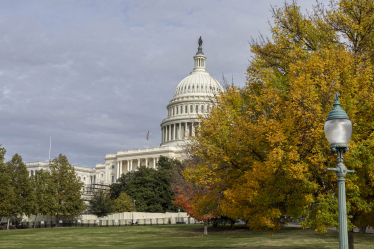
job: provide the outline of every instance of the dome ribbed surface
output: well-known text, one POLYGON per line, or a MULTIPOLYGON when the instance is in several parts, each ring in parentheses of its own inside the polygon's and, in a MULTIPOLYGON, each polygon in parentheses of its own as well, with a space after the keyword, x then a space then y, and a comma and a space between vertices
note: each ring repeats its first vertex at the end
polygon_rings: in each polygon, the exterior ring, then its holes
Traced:
POLYGON ((207 73, 202 73, 192 72, 194 73, 190 75, 183 79, 178 85, 175 91, 174 96, 175 97, 178 95, 186 94, 201 93, 217 93, 220 91, 224 91, 219 83, 219 82, 207 73))

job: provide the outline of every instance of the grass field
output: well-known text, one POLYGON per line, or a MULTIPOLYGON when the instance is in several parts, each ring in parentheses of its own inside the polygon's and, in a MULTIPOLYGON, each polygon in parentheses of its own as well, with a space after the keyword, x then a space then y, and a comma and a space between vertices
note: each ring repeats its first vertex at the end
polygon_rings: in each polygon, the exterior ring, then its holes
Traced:
MULTIPOLYGON (((270 249, 279 248, 338 248, 338 233, 335 231, 330 231, 325 234, 318 234, 309 230, 304 230, 297 228, 288 228, 284 230, 276 231, 273 236, 268 236, 268 232, 254 232, 237 226, 232 231, 229 227, 217 228, 213 228, 209 227, 209 236, 202 236, 203 230, 203 225, 199 224, 197 225, 176 225, 154 226, 114 227, 91 227, 69 228, 37 229, 4 230, 0 231, 0 248, 114 248, 257 248, 266 248, 270 249)), ((374 248, 374 234, 359 234, 355 233, 355 249, 370 249, 374 248)))

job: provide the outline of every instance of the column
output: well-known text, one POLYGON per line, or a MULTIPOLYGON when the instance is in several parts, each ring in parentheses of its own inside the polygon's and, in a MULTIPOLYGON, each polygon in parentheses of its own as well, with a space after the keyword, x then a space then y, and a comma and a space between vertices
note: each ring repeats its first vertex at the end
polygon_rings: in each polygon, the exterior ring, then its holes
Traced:
POLYGON ((179 123, 178 135, 178 139, 181 139, 181 124, 183 123, 179 123))
POLYGON ((121 159, 120 164, 120 176, 121 176, 123 172, 123 167, 122 169, 123 165, 123 161, 121 159))
POLYGON ((175 124, 170 125, 173 127, 173 131, 172 129, 173 134, 171 136, 173 141, 174 139, 175 141, 175 124))
POLYGON ((153 167, 155 170, 156 166, 156 158, 153 158, 153 167))
POLYGON ((195 127, 194 123, 191 123, 191 127, 192 131, 191 132, 192 134, 190 135, 195 136, 195 127))
POLYGON ((107 182, 108 181, 109 169, 108 170, 109 166, 107 165, 105 165, 105 176, 104 181, 107 182))
POLYGON ((148 158, 146 158, 145 161, 145 166, 148 167, 148 158))
POLYGON ((119 166, 120 168, 119 163, 117 160, 117 180, 120 176, 120 169, 119 166))
POLYGON ((188 134, 187 132, 188 130, 188 122, 186 122, 184 127, 185 127, 184 137, 186 138, 188 134))
POLYGON ((168 125, 169 129, 168 134, 169 138, 168 136, 168 141, 172 140, 171 139, 171 125, 168 125))
POLYGON ((140 157, 138 160, 138 169, 140 166, 140 157))
POLYGON ((177 134, 178 136, 177 129, 177 125, 175 122, 174 127, 174 140, 177 140, 178 139, 177 134))

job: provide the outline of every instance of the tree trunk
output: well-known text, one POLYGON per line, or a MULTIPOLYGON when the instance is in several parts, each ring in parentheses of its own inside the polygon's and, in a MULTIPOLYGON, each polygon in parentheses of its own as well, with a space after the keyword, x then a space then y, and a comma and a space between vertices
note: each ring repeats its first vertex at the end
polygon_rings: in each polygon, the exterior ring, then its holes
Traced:
POLYGON ((36 214, 34 224, 34 228, 36 228, 36 224, 37 216, 36 214))
POLYGON ((204 235, 208 235, 208 219, 207 219, 205 220, 204 221, 204 235))
POLYGON ((359 232, 362 233, 366 233, 367 225, 363 225, 362 227, 361 225, 359 232))
POLYGON ((9 230, 10 217, 7 217, 7 230, 9 230))
POLYGON ((349 249, 354 249, 354 238, 353 229, 350 231, 348 231, 348 243, 349 249))
POLYGON ((213 223, 213 227, 218 227, 218 221, 216 219, 213 223))
POLYGON ((233 229, 235 224, 235 220, 231 220, 231 229, 233 229))

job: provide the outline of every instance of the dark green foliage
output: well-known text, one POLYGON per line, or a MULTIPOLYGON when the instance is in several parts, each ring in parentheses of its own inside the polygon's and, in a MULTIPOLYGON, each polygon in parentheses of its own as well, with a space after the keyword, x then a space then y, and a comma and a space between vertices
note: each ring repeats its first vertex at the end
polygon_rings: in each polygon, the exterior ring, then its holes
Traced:
POLYGON ((36 171, 34 176, 31 177, 33 185, 35 192, 36 199, 34 203, 34 207, 33 214, 38 215, 45 215, 52 214, 56 213, 57 207, 57 202, 55 197, 56 193, 56 187, 48 171, 39 170, 36 171))
POLYGON ((111 214, 114 210, 113 200, 110 198, 110 194, 105 190, 101 189, 97 189, 99 190, 93 194, 93 198, 89 201, 89 212, 99 217, 103 217, 108 215, 111 214))
POLYGON ((4 156, 6 152, 5 148, 0 148, 0 218, 3 217, 8 217, 12 211, 14 202, 13 200, 14 192, 14 188, 12 185, 12 180, 11 175, 8 170, 7 171, 6 165, 4 162, 4 156))
POLYGON ((6 163, 6 168, 10 175, 13 188, 13 196, 12 200, 13 202, 12 206, 13 206, 10 216, 15 216, 24 214, 29 215, 32 213, 34 201, 35 201, 35 192, 32 186, 31 181, 29 177, 29 173, 26 168, 26 165, 23 163, 21 155, 15 154, 10 161, 6 163))
MULTIPOLYGON (((35 199, 35 193, 30 180, 28 172, 25 165, 22 160, 21 156, 17 154, 14 155, 11 160, 4 165, 2 162, 4 154, 2 154, 0 162, 0 176, 2 183, 0 187, 2 188, 0 195, 0 199, 6 198, 0 208, 0 212, 2 216, 6 216, 8 221, 7 229, 9 229, 9 222, 11 217, 15 217, 18 215, 30 215, 32 212, 35 199)), ((5 153, 5 149, 1 151, 5 153)))
POLYGON ((83 187, 83 183, 79 179, 75 172, 74 168, 68 161, 67 157, 60 154, 58 158, 56 158, 51 162, 50 169, 51 180, 55 185, 55 198, 57 203, 57 207, 55 212, 57 220, 59 219, 59 215, 68 215, 66 214, 74 215, 78 214, 85 210, 86 206, 81 196, 81 192, 83 187))
POLYGON ((136 210, 140 212, 171 212, 176 211, 179 209, 173 204, 174 194, 171 187, 173 171, 181 165, 180 161, 173 159, 166 158, 161 156, 157 164, 158 168, 157 170, 141 166, 138 171, 135 171, 124 174, 119 178, 117 183, 115 183, 110 186, 111 198, 114 199, 118 198, 121 192, 124 192, 130 196, 131 196, 132 200, 136 200, 136 210))

